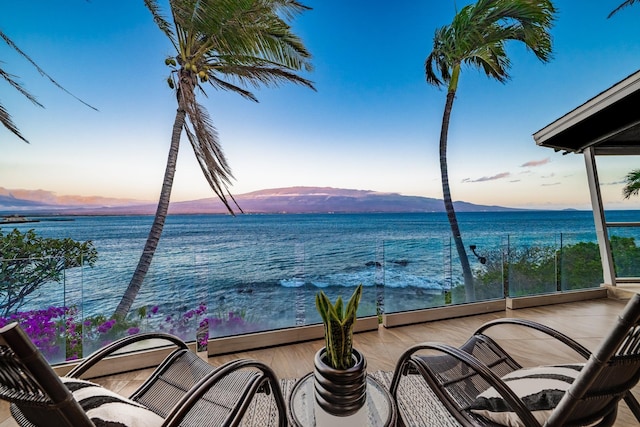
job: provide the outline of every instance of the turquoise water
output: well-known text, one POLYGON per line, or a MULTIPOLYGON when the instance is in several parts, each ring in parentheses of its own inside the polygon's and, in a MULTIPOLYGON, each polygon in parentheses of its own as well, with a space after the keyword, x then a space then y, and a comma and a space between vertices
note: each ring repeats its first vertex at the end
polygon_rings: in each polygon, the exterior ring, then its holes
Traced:
MULTIPOLYGON (((385 311, 401 311, 428 306, 446 290, 461 282, 457 259, 449 239, 449 225, 443 213, 414 213, 410 214, 288 214, 227 216, 221 215, 181 215, 169 217, 149 274, 134 306, 170 306, 176 310, 192 308, 204 301, 212 312, 242 312, 252 321, 273 328, 317 322, 313 299, 318 289, 324 289, 331 298, 351 292, 351 288, 362 282, 366 288, 361 309, 375 315, 376 301, 384 300, 385 311)), ((94 268, 75 269, 68 272, 64 285, 50 284, 29 304, 30 309, 51 304, 82 306, 85 315, 108 314, 115 308, 135 268, 153 219, 149 216, 79 216, 67 221, 47 221, 17 225, 22 230, 34 229, 43 236, 93 241, 100 255, 94 268)), ((507 244, 518 246, 571 244, 580 241, 595 241, 593 214, 587 211, 519 211, 458 213, 465 246, 474 245, 480 256, 501 250, 507 244)), ((608 221, 636 221, 640 215, 639 211, 613 211, 608 214, 608 221)), ((482 268, 477 259, 469 252, 472 268, 482 268)))

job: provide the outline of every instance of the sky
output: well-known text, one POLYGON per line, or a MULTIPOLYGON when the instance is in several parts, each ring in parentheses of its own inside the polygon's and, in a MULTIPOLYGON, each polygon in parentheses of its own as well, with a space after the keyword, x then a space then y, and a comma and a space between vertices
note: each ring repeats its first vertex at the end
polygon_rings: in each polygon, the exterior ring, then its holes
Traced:
MULTIPOLYGON (((313 9, 296 18, 291 25, 313 55, 314 71, 302 75, 314 82, 317 92, 292 84, 254 90, 260 103, 248 101, 235 94, 210 89, 200 101, 210 113, 235 178, 231 190, 235 195, 270 188, 305 186, 345 188, 442 198, 438 157, 438 141, 446 92, 425 83, 423 63, 430 52, 435 29, 450 23, 457 9, 471 2, 458 0, 398 0, 392 3, 375 0, 302 0, 313 9)), ((2 127, 0 131, 0 186, 8 189, 47 190, 59 194, 158 200, 176 107, 175 97, 165 83, 169 72, 163 60, 172 53, 170 42, 155 25, 142 0, 68 0, 61 2, 35 0, 28 2, 2 2, 0 29, 65 88, 99 110, 91 110, 50 83, 8 46, 0 43, 1 68, 15 76, 46 108, 38 108, 0 80, 0 100, 30 144, 24 143, 2 127)), ((622 0, 556 0, 558 12, 553 30, 553 59, 544 65, 520 44, 506 45, 512 64, 509 81, 504 85, 471 68, 463 69, 451 119, 448 156, 449 176, 453 199, 479 204, 541 209, 591 209, 584 162, 582 155, 565 155, 535 145, 532 134, 640 68, 640 27, 636 24, 640 6, 630 6, 608 20, 607 16, 622 0)), ((640 209, 640 197, 625 201, 621 194, 625 173, 638 166, 638 157, 597 158, 606 209, 640 209)), ((201 172, 188 141, 183 136, 172 196, 173 202, 214 196, 201 172)))

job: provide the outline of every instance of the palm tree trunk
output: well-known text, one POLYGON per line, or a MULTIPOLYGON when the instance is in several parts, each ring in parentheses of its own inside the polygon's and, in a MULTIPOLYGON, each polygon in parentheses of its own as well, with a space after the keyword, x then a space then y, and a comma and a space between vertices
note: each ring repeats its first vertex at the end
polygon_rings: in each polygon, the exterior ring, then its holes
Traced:
POLYGON ((155 217, 144 248, 135 271, 129 284, 121 300, 114 313, 113 317, 123 318, 127 315, 141 287, 149 268, 162 233, 168 211, 173 182, 175 173, 181 134, 185 121, 185 110, 180 106, 176 113, 173 128, 170 147, 161 191, 155 217))
POLYGON ((439 151, 440 161, 441 177, 444 203, 451 230, 463 272, 466 302, 471 302, 475 301, 475 292, 472 274, 467 254, 464 246, 459 228, 458 223, 451 196, 448 177, 447 156, 447 147, 448 131, 451 111, 455 97, 455 90, 448 90, 441 128, 439 151))

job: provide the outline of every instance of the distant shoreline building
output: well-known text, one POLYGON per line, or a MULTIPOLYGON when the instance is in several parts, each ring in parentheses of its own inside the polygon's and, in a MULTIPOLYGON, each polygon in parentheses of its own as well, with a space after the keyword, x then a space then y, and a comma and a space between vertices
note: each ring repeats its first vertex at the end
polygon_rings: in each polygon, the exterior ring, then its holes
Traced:
POLYGON ((9 215, 3 216, 1 222, 0 220, 0 224, 13 224, 20 223, 39 222, 39 220, 33 220, 17 214, 12 214, 14 215, 9 215))

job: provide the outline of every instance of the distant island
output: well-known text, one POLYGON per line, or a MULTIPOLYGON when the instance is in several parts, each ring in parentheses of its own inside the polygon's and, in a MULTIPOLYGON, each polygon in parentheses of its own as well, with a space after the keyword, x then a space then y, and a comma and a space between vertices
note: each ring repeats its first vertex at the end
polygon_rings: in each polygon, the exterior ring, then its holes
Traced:
MULTIPOLYGON (((423 212, 445 212, 442 199, 402 195, 398 193, 387 193, 364 190, 342 189, 327 187, 290 187, 262 190, 233 196, 245 213, 400 213, 423 212)), ((0 215, 96 215, 125 215, 129 214, 154 215, 157 202, 97 197, 59 196, 54 193, 43 190, 11 190, 0 187, 0 215)), ((223 204, 215 197, 197 200, 171 203, 169 214, 222 214, 228 212, 223 204)), ((490 205, 480 205, 458 201, 453 203, 458 212, 518 211, 519 209, 490 205)))

